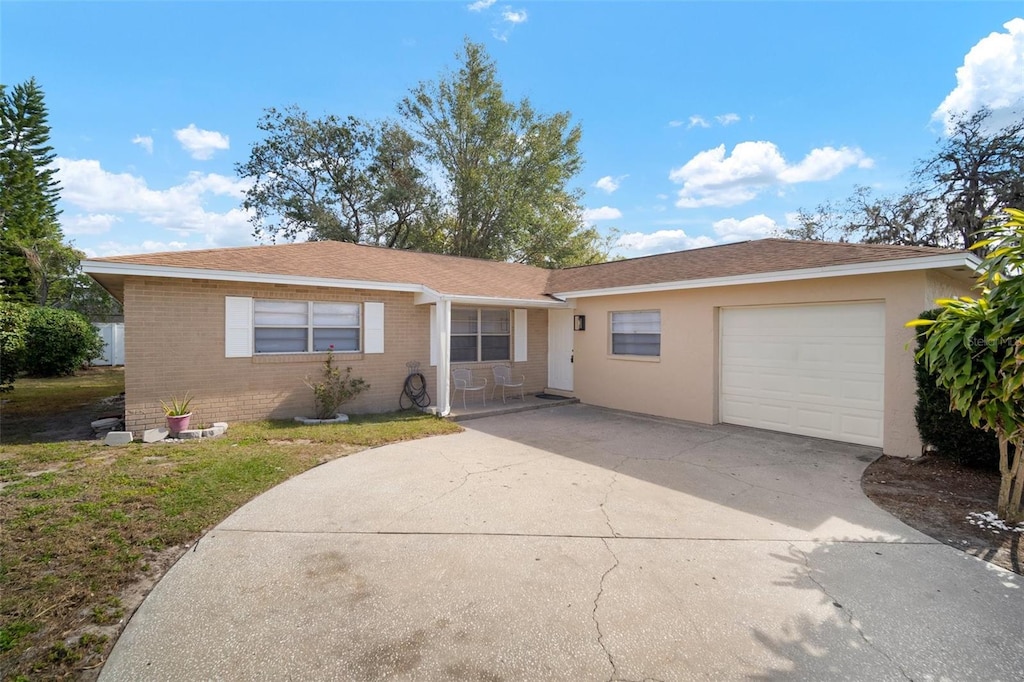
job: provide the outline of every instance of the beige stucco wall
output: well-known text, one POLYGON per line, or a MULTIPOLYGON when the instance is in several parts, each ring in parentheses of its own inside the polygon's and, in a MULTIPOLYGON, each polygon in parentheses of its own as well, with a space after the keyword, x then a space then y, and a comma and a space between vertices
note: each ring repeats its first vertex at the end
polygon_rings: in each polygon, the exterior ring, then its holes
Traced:
POLYGON ((894 456, 917 456, 921 446, 913 415, 916 398, 912 351, 913 332, 903 324, 931 306, 936 293, 966 292, 966 287, 949 277, 921 272, 852 276, 755 285, 746 285, 578 299, 576 312, 587 316, 587 330, 575 333, 575 391, 581 402, 708 424, 718 422, 718 312, 722 307, 868 301, 884 301, 886 308, 885 392, 883 451, 894 456), (614 357, 610 355, 609 313, 613 311, 659 309, 662 315, 662 356, 655 360, 614 357))
MULTIPOLYGON (((261 285, 188 279, 126 277, 124 285, 125 334, 126 428, 133 431, 162 426, 165 421, 160 401, 189 392, 194 397, 193 408, 199 420, 236 422, 267 418, 282 419, 312 414, 313 392, 302 382, 307 375, 318 379, 325 354, 292 354, 255 356, 251 358, 224 358, 225 296, 246 296, 251 298, 351 302, 375 301, 384 303, 385 354, 337 353, 339 367, 352 366, 352 374, 369 382, 372 388, 344 407, 350 414, 396 410, 407 372, 406 361, 419 360, 432 399, 436 405, 436 368, 430 366, 429 331, 431 306, 413 304, 413 295, 408 293, 276 285, 261 285)), ((540 390, 546 382, 546 310, 530 310, 528 316, 528 362, 513 363, 517 372, 528 374, 527 390, 540 390)), ((480 363, 479 369, 489 375, 491 363, 480 363)))

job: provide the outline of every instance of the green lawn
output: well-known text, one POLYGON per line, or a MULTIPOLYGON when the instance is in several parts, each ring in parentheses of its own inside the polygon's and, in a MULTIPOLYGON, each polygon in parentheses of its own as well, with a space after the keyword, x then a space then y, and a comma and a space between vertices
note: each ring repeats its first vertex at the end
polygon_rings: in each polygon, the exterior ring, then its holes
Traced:
MULTIPOLYGON (((174 443, 139 444, 111 449, 97 441, 9 444, 5 436, 0 450, 0 679, 55 678, 100 664, 127 616, 124 590, 164 569, 167 561, 248 500, 292 476, 324 462, 373 446, 462 430, 456 424, 418 413, 354 416, 349 424, 307 427, 288 422, 236 423, 220 438, 174 443)), ((5 421, 12 417, 22 422, 36 414, 54 415, 55 405, 71 411, 123 390, 107 370, 91 376, 19 381, 3 408, 5 421)))

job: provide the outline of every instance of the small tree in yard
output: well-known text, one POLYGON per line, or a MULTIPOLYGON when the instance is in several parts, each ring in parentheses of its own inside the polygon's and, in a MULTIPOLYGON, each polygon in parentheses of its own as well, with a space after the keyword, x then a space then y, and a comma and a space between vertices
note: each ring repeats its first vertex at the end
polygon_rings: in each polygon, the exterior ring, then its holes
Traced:
POLYGON ((352 367, 348 367, 343 371, 334 366, 333 345, 327 350, 327 357, 323 364, 322 377, 321 381, 314 382, 307 376, 303 382, 314 392, 315 410, 315 417, 322 420, 331 419, 335 417, 341 405, 355 397, 360 393, 370 388, 369 384, 361 378, 351 378, 352 367))
POLYGON ((1010 220, 989 230, 988 237, 971 247, 990 250, 984 260, 980 283, 983 292, 978 299, 967 297, 940 300, 941 311, 934 320, 915 319, 907 325, 923 327, 924 343, 916 358, 935 374, 937 383, 949 391, 951 407, 968 417, 973 425, 994 432, 998 438, 1001 481, 997 510, 999 516, 1012 523, 1024 520, 1021 505, 1024 488, 1024 210, 1004 209, 1010 220))

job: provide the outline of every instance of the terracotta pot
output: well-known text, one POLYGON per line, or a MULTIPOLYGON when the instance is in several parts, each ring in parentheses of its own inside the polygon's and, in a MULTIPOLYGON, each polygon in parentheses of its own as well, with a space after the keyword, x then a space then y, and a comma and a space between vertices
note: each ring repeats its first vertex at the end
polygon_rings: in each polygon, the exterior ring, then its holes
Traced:
POLYGON ((188 430, 190 422, 191 413, 178 416, 172 416, 168 415, 166 418, 167 422, 167 427, 170 435, 175 435, 184 430, 188 430))

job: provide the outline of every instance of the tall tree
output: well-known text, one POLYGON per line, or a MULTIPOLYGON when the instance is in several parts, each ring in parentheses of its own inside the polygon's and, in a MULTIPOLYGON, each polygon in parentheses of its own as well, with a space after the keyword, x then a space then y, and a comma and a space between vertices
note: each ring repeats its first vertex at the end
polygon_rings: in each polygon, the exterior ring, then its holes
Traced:
POLYGON ((51 164, 56 155, 49 143, 50 130, 43 91, 33 78, 10 89, 0 84, 0 204, 0 277, 10 299, 15 301, 38 302, 39 295, 30 256, 33 252, 52 250, 63 242, 58 220, 59 185, 51 164))
POLYGON ((235 165, 239 176, 253 180, 242 205, 253 212, 254 236, 287 239, 335 240, 398 247, 406 246, 418 227, 431 197, 414 162, 417 142, 393 124, 370 124, 353 117, 342 119, 332 114, 315 120, 294 105, 283 110, 267 109, 257 126, 266 137, 252 147, 248 161, 235 165))
POLYGON ((605 259, 598 232, 582 225, 581 192, 568 186, 584 164, 579 149, 581 127, 572 124, 568 112, 545 117, 537 113, 527 98, 515 103, 506 99, 495 65, 482 46, 466 40, 457 71, 443 74, 437 81, 420 83, 399 105, 399 112, 411 131, 423 144, 425 158, 440 178, 440 203, 430 235, 444 253, 500 260, 512 260, 546 266, 592 262, 605 259))
POLYGON ((909 190, 901 194, 886 196, 876 196, 871 188, 858 185, 849 197, 840 202, 827 200, 811 211, 800 209, 796 215, 796 225, 784 231, 788 238, 846 242, 855 241, 870 243, 942 247, 960 246, 956 236, 946 228, 944 216, 938 204, 920 189, 909 190))
POLYGON ((801 209, 797 215, 797 225, 784 233, 791 238, 814 239, 960 248, 969 248, 982 239, 995 224, 986 221, 1000 206, 1024 206, 1024 118, 997 131, 990 128, 991 111, 983 110, 971 115, 963 115, 957 119, 950 135, 941 141, 933 155, 917 165, 911 187, 898 194, 878 197, 867 187, 856 187, 850 197, 841 202, 827 201, 811 211, 801 209))
POLYGON ((983 109, 973 114, 964 114, 956 119, 952 133, 941 143, 935 155, 918 168, 918 178, 931 189, 933 198, 943 209, 948 230, 966 248, 985 238, 986 219, 995 214, 1000 206, 1024 206, 1024 118, 998 130, 991 130, 991 111, 983 109))

